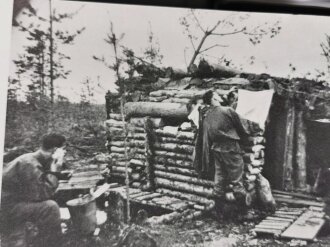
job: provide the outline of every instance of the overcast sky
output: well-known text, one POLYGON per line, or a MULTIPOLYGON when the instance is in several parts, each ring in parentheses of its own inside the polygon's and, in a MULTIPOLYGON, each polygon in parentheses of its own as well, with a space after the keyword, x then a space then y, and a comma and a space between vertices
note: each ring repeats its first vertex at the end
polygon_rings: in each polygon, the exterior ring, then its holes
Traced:
MULTIPOLYGON (((111 60, 113 55, 111 47, 105 43, 104 39, 109 28, 110 21, 114 22, 115 33, 125 33, 123 44, 140 54, 147 45, 148 31, 152 30, 164 57, 163 65, 184 69, 192 54, 191 46, 187 38, 183 33, 183 28, 179 23, 179 19, 188 13, 187 9, 166 8, 92 3, 85 3, 62 1, 54 1, 54 6, 60 12, 72 12, 84 6, 74 19, 66 23, 62 23, 60 28, 70 30, 86 27, 86 31, 78 37, 74 45, 62 48, 64 53, 71 56, 71 60, 65 64, 72 72, 66 80, 55 80, 56 86, 61 95, 69 97, 72 101, 79 101, 79 96, 81 89, 81 83, 87 76, 95 81, 99 80, 101 87, 97 91, 95 99, 96 103, 104 103, 104 95, 106 90, 115 90, 114 84, 115 78, 113 72, 106 68, 100 63, 92 59, 92 55, 103 56, 111 60)), ((265 22, 272 23, 279 21, 282 28, 280 34, 273 38, 265 38, 259 45, 253 46, 244 35, 228 36, 224 39, 217 36, 208 40, 207 45, 219 44, 228 46, 214 48, 208 52, 206 58, 211 60, 224 55, 232 60, 236 65, 242 65, 244 71, 256 73, 268 73, 275 76, 303 76, 310 72, 314 75, 316 69, 326 72, 326 61, 321 56, 320 43, 324 41, 326 33, 330 34, 330 17, 274 14, 250 13, 251 17, 246 23, 251 27, 265 22), (289 64, 293 64, 296 68, 295 74, 291 74, 289 64), (255 57, 254 64, 250 64, 251 56, 255 57)), ((204 27, 212 26, 220 19, 232 14, 232 12, 218 11, 205 11, 199 10, 198 14, 204 27)), ((22 51, 22 47, 26 44, 26 39, 22 33, 13 28, 11 55, 13 59, 22 51)), ((32 5, 36 8, 39 15, 46 16, 48 9, 48 1, 42 0, 33 0, 32 5)), ((11 74, 15 73, 15 68, 11 66, 11 74)), ((29 21, 25 19, 21 20, 25 23, 29 21)))

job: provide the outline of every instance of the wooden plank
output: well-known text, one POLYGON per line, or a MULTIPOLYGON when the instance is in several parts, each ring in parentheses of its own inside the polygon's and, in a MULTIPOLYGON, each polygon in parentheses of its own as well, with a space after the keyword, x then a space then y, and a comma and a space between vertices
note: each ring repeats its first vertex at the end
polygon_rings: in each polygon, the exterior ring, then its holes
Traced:
POLYGON ((305 212, 304 212, 299 218, 280 235, 284 238, 308 240, 313 240, 316 236, 326 221, 323 218, 324 214, 325 213, 316 211, 309 210, 305 212))
POLYGON ((286 227, 287 226, 279 225, 270 225, 264 224, 260 224, 256 226, 255 229, 266 229, 279 230, 283 231, 286 227))
POLYGON ((281 234, 281 231, 279 230, 261 229, 254 229, 252 230, 258 234, 269 234, 277 236, 281 234))
POLYGON ((276 221, 287 222, 294 222, 294 219, 290 219, 286 218, 276 217, 269 216, 265 219, 268 220, 276 221))
POLYGON ((275 200, 278 202, 280 202, 292 204, 296 205, 309 206, 324 207, 325 205, 325 203, 324 202, 320 202, 308 200, 301 199, 287 198, 276 195, 274 195, 275 200))
POLYGON ((267 225, 274 226, 272 225, 280 226, 284 226, 286 227, 290 225, 292 223, 290 222, 278 221, 268 220, 264 220, 257 225, 259 226, 263 225, 267 225))
POLYGON ((146 200, 150 200, 154 198, 162 196, 162 194, 158 193, 150 193, 152 194, 140 196, 134 199, 137 200, 142 201, 146 200))
POLYGON ((278 194, 292 196, 290 197, 295 197, 303 199, 316 200, 320 200, 320 199, 314 196, 300 193, 294 192, 288 192, 279 190, 275 190, 273 189, 272 191, 274 195, 278 194))
POLYGON ((274 216, 280 217, 283 218, 291 219, 295 219, 299 216, 286 215, 282 214, 278 214, 275 212, 274 216))
POLYGON ((152 193, 149 192, 142 192, 135 194, 131 196, 130 194, 130 199, 132 199, 132 200, 139 197, 140 196, 148 195, 152 193))
POLYGON ((300 215, 304 212, 302 211, 292 211, 290 212, 286 211, 282 211, 278 210, 274 213, 287 215, 298 216, 300 215))

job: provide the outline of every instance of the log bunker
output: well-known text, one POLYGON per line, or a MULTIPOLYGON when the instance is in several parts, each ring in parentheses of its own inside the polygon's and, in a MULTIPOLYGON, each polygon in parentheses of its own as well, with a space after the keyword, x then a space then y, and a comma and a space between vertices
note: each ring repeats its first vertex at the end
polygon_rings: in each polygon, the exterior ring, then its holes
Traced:
MULTIPOLYGON (((188 122, 188 114, 187 105, 192 98, 201 98, 204 93, 211 89, 216 91, 221 95, 226 95, 233 86, 244 90, 257 91, 274 89, 274 94, 264 133, 257 133, 249 138, 248 142, 243 144, 244 153, 244 160, 246 165, 245 180, 247 188, 252 192, 255 188, 254 182, 257 175, 261 172, 270 182, 273 189, 289 191, 305 191, 314 183, 318 168, 326 165, 324 161, 329 160, 329 155, 327 151, 330 147, 329 129, 330 123, 326 123, 326 119, 330 118, 330 91, 328 87, 321 83, 304 79, 288 79, 273 77, 266 74, 259 75, 233 72, 214 70, 213 73, 191 77, 181 74, 179 78, 159 78, 152 90, 125 104, 125 115, 127 130, 127 136, 124 132, 120 114, 112 112, 111 104, 107 104, 108 119, 105 123, 107 128, 108 136, 107 146, 111 157, 111 177, 124 185, 125 177, 125 165, 124 144, 125 136, 127 141, 130 183, 130 187, 150 192, 146 194, 137 194, 136 198, 141 197, 146 204, 146 199, 151 199, 156 202, 160 195, 166 195, 194 202, 194 207, 197 213, 209 207, 212 203, 209 198, 213 191, 213 181, 198 178, 192 163, 192 154, 194 150, 194 142, 195 130, 188 123, 185 127, 181 127, 183 122, 188 122)), ((169 200, 168 207, 177 205, 169 200)))

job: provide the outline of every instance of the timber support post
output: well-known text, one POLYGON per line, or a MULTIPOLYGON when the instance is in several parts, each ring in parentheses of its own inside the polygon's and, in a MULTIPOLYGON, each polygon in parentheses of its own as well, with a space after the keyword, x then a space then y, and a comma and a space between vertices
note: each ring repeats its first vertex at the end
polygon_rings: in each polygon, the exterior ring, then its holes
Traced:
POLYGON ((298 190, 305 190, 306 188, 306 142, 307 144, 306 135, 306 125, 304 117, 304 112, 301 106, 300 105, 297 109, 295 121, 295 144, 296 146, 295 151, 296 149, 295 158, 295 185, 298 190))
POLYGON ((292 181, 293 175, 293 170, 294 148, 294 133, 295 123, 294 125, 295 119, 295 112, 294 99, 288 98, 286 102, 287 113, 286 126, 286 131, 285 142, 284 153, 283 174, 283 186, 282 186, 285 191, 288 191, 293 189, 293 179, 292 181))

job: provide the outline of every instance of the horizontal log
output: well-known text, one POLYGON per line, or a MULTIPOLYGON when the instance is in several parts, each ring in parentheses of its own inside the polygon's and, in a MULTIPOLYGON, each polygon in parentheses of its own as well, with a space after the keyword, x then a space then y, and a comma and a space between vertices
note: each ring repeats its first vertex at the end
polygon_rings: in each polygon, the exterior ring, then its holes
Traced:
POLYGON ((146 166, 145 162, 142 161, 137 159, 131 159, 130 162, 131 165, 138 166, 146 166))
POLYGON ((147 153, 147 152, 146 148, 135 147, 131 147, 130 150, 131 155, 139 154, 146 155, 147 153))
POLYGON ((132 173, 131 176, 132 180, 137 181, 135 180, 140 180, 141 179, 143 175, 139 173, 132 173))
POLYGON ((291 204, 297 205, 308 206, 324 207, 325 205, 325 203, 324 202, 320 202, 308 200, 293 198, 286 198, 281 196, 277 194, 273 194, 274 197, 277 202, 281 202, 291 204))
MULTIPOLYGON (((124 154, 125 153, 125 149, 126 148, 122 147, 111 146, 110 148, 110 152, 113 153, 120 153, 124 154)), ((126 151, 127 149, 127 153, 128 152, 131 150, 127 147, 126 151)))
POLYGON ((189 131, 190 132, 186 131, 179 131, 177 137, 179 139, 185 139, 194 140, 195 136, 195 134, 193 132, 189 131))
POLYGON ((155 143, 154 145, 155 149, 171 151, 172 152, 178 152, 188 154, 192 154, 194 150, 194 146, 184 144, 166 143, 155 143))
POLYGON ((129 125, 127 128, 129 134, 127 135, 134 135, 134 133, 145 133, 145 129, 141 127, 137 127, 132 125, 129 125))
POLYGON ((167 96, 172 97, 176 95, 177 91, 173 90, 159 90, 151 92, 150 92, 149 96, 154 97, 158 97, 167 96))
POLYGON ((157 192, 161 194, 169 195, 183 200, 187 200, 193 202, 206 205, 212 205, 212 204, 214 201, 198 195, 185 193, 162 188, 157 188, 156 191, 157 192))
POLYGON ((145 154, 135 153, 136 154, 132 155, 132 158, 141 160, 145 160, 146 159, 146 155, 145 154))
POLYGON ((119 121, 112 119, 108 119, 110 120, 106 120, 105 123, 106 127, 109 128, 115 127, 119 128, 123 128, 123 126, 127 123, 125 122, 119 121))
POLYGON ((170 180, 184 182, 186 183, 199 185, 208 187, 212 187, 214 186, 214 182, 212 181, 201 179, 184 175, 176 174, 168 172, 161 171, 157 171, 157 170, 154 172, 156 177, 165 178, 170 180))
POLYGON ((167 99, 169 97, 167 96, 156 96, 158 97, 149 96, 148 99, 148 101, 153 102, 162 102, 162 101, 167 99))
POLYGON ((163 103, 173 103, 188 104, 191 100, 191 98, 178 98, 174 97, 172 98, 168 98, 161 101, 163 103))
POLYGON ((146 147, 146 143, 145 141, 135 140, 130 140, 129 145, 131 147, 135 147, 144 148, 146 147))
POLYGON ((120 178, 121 178, 125 179, 126 177, 124 173, 122 173, 114 172, 110 174, 111 177, 120 178))
POLYGON ((191 169, 182 168, 178 167, 173 167, 159 164, 155 164, 154 166, 155 170, 171 172, 171 173, 185 175, 193 177, 197 177, 198 176, 197 172, 191 169))
POLYGON ((180 98, 193 98, 197 97, 197 98, 199 97, 200 98, 208 91, 203 89, 199 89, 197 90, 181 90, 176 93, 175 97, 180 98))
POLYGON ((135 194, 131 196, 130 195, 130 199, 134 199, 140 197, 140 196, 149 195, 152 193, 148 192, 141 191, 140 193, 135 194))
POLYGON ((185 220, 191 220, 196 218, 202 215, 202 211, 197 211, 193 212, 185 217, 185 220))
POLYGON ((209 197, 213 196, 213 189, 209 188, 206 188, 202 186, 197 185, 193 185, 182 182, 174 181, 172 181, 168 179, 160 178, 156 178, 155 181, 157 185, 157 186, 175 190, 179 191, 183 191, 195 194, 200 195, 207 197, 209 197))
POLYGON ((155 129, 155 133, 160 136, 169 137, 186 140, 190 140, 193 141, 195 136, 196 135, 192 132, 186 131, 178 131, 174 129, 155 129))
POLYGON ((162 143, 168 143, 183 144, 187 144, 194 145, 194 144, 193 140, 188 139, 184 140, 186 139, 179 139, 171 137, 158 136, 157 138, 157 142, 162 143))
POLYGON ((127 138, 131 140, 141 140, 145 141, 147 137, 146 133, 140 133, 128 132, 127 138))
POLYGON ((162 194, 158 193, 151 193, 151 194, 140 196, 137 198, 135 199, 141 201, 147 200, 150 200, 154 198, 156 198, 162 196, 162 194))
POLYGON ((123 128, 114 127, 110 127, 109 129, 108 127, 109 134, 110 132, 111 137, 114 136, 118 136, 123 137, 125 136, 125 132, 123 128))
POLYGON ((154 159, 155 163, 165 164, 167 166, 181 167, 186 168, 191 168, 192 170, 193 166, 192 161, 190 161, 179 159, 171 158, 164 156, 166 157, 159 156, 155 156, 154 159))
POLYGON ((163 157, 171 158, 175 159, 179 159, 183 160, 192 161, 192 155, 176 153, 174 152, 170 152, 159 150, 155 150, 154 153, 156 156, 163 157))
MULTIPOLYGON (((124 141, 111 141, 108 143, 112 146, 114 146, 123 148, 124 146, 124 141)), ((129 145, 128 141, 127 143, 127 147, 129 145)))
POLYGON ((150 224, 151 226, 164 223, 169 223, 180 217, 180 212, 171 212, 173 213, 166 214, 159 216, 153 216, 147 219, 146 223, 150 224))
MULTIPOLYGON (((113 172, 118 173, 116 172, 121 173, 125 173, 126 169, 125 167, 119 166, 113 166, 112 168, 113 172)), ((127 168, 128 173, 131 173, 132 171, 132 169, 131 168, 127 168)))
POLYGON ((133 182, 131 185, 132 188, 140 188, 142 186, 140 182, 133 182))
POLYGON ((115 119, 113 120, 121 121, 122 119, 122 118, 121 114, 111 113, 109 115, 110 119, 115 119))
POLYGON ((155 117, 165 117, 185 119, 188 115, 189 114, 187 108, 185 104, 173 103, 165 103, 167 104, 156 102, 129 102, 124 105, 125 111, 125 115, 128 117, 142 117, 146 116, 155 117))
POLYGON ((114 163, 110 165, 111 167, 114 166, 118 166, 125 167, 126 165, 126 161, 129 165, 129 162, 124 160, 122 160, 118 161, 112 162, 114 163))

